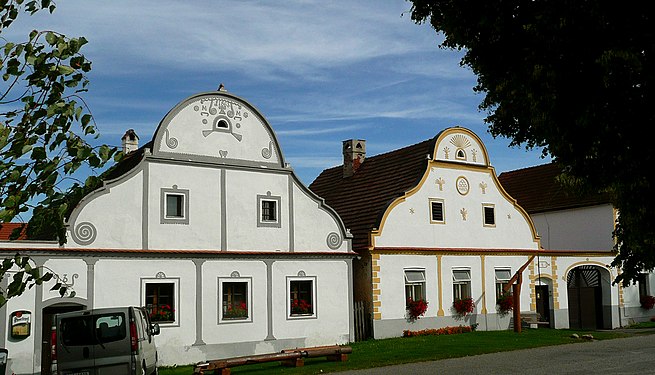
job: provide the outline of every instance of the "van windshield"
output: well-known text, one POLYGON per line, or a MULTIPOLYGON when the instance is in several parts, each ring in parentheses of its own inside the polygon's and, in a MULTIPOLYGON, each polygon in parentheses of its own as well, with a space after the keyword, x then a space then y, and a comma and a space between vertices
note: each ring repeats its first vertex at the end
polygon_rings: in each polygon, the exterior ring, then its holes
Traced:
POLYGON ((93 345, 97 343, 105 343, 122 340, 126 337, 126 326, 124 313, 113 313, 109 314, 105 314, 89 316, 83 316, 67 318, 62 319, 60 328, 62 341, 64 345, 71 346, 78 346, 93 345))

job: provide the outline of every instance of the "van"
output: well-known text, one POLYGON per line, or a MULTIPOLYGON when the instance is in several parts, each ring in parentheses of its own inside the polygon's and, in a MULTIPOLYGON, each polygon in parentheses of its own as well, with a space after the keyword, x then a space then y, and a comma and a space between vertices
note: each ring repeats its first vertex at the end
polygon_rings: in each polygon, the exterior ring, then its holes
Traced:
POLYGON ((136 375, 158 375, 157 365, 158 357, 154 337, 160 333, 159 324, 151 324, 146 308, 130 306, 126 307, 104 308, 63 313, 55 315, 51 337, 52 373, 62 375, 119 375, 123 374, 136 375))

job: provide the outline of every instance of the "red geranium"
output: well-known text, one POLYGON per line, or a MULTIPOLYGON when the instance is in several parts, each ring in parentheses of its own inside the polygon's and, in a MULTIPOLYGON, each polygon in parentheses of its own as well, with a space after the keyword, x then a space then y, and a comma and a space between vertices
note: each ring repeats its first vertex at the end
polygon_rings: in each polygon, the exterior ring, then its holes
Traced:
POLYGON ((411 298, 407 298, 406 307, 408 320, 412 322, 418 319, 425 314, 428 306, 428 302, 424 299, 420 299, 415 301, 411 298))
POLYGON ((458 316, 462 317, 468 314, 469 313, 473 312, 475 306, 473 301, 472 298, 465 298, 461 299, 456 299, 453 303, 453 308, 458 316))
POLYGON ((645 295, 640 298, 640 302, 642 309, 647 310, 648 310, 652 309, 655 305, 655 296, 645 295))
POLYGON ((513 310, 513 295, 510 293, 505 293, 497 299, 497 311, 499 315, 504 316, 506 315, 513 310))

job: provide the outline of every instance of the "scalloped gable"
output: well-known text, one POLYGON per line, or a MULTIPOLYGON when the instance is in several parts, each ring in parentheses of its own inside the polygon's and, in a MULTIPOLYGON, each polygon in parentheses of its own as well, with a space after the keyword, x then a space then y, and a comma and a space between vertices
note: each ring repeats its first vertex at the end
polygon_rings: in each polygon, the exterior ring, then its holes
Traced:
POLYGON ((182 160, 190 160, 221 164, 250 165, 258 165, 283 168, 285 164, 277 139, 266 119, 251 104, 236 96, 223 91, 196 94, 178 104, 164 117, 154 135, 152 152, 153 156, 182 160))

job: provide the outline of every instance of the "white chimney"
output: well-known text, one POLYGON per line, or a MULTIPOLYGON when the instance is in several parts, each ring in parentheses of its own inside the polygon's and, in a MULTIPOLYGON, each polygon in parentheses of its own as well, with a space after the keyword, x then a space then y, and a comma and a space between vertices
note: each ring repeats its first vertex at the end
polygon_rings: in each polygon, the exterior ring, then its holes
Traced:
POLYGON ((364 140, 351 139, 349 140, 343 141, 343 157, 344 161, 343 166, 343 178, 349 177, 355 174, 360 167, 364 161, 366 153, 366 141, 364 140))
POLYGON ((122 149, 124 154, 128 154, 138 149, 138 142, 139 138, 133 129, 128 129, 121 139, 122 143, 122 149))

